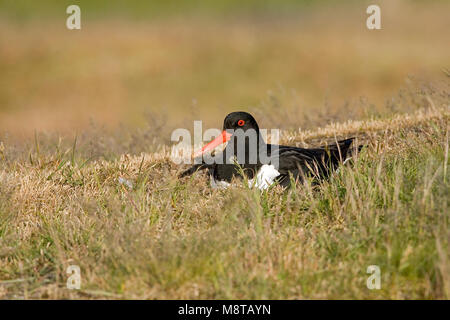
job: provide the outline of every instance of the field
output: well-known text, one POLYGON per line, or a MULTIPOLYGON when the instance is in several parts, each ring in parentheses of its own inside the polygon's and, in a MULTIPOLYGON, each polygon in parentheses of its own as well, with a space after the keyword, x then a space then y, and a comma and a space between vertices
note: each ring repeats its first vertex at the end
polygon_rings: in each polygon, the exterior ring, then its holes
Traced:
POLYGON ((382 1, 383 30, 370 31, 365 28, 365 2, 349 2, 343 9, 330 0, 313 6, 306 1, 285 1, 285 10, 272 12, 272 5, 255 13, 252 6, 236 9, 237 3, 181 14, 161 5, 100 14, 104 1, 93 1, 81 31, 65 30, 65 15, 58 21, 58 5, 49 0, 43 8, 1 3, 0 26, 0 299, 15 299, 439 299, 450 299, 449 150, 450 87, 447 3, 438 1, 431 5, 420 1, 382 1), (179 180, 177 176, 185 167, 170 161, 170 133, 176 128, 193 129, 193 119, 204 120, 203 127, 221 127, 224 115, 241 108, 254 114, 262 128, 282 128, 281 144, 309 147, 351 136, 367 146, 347 165, 317 186, 310 180, 284 191, 278 186, 262 192, 248 188, 243 184, 224 190, 211 189, 207 176, 201 173, 179 180), (81 290, 69 290, 66 286, 68 265, 78 265, 81 270, 81 290), (377 264, 381 272, 381 289, 369 291, 367 267, 377 264), (159 16, 141 14, 158 10, 159 16))

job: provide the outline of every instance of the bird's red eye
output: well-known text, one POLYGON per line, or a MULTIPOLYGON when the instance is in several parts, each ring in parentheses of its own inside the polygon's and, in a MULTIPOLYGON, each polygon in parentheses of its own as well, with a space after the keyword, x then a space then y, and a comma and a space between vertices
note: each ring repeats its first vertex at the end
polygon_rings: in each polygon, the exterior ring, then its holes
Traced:
POLYGON ((239 120, 237 124, 239 125, 237 126, 242 126, 246 123, 245 122, 244 120, 239 120))

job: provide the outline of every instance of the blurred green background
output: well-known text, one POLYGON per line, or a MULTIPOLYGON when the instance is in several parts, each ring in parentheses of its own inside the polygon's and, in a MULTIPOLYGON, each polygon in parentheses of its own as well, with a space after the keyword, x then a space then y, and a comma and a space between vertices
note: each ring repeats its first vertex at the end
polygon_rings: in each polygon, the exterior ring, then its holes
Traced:
MULTIPOLYGON (((313 1, 307 0, 231 1, 108 1, 104 0, 78 1, 2 1, 0 5, 0 131, 26 138, 35 131, 68 133, 86 128, 93 122, 114 130, 120 124, 130 127, 141 127, 157 118, 164 119, 164 127, 171 129, 195 119, 205 120, 207 126, 220 127, 225 114, 238 109, 267 111, 270 115, 283 114, 286 127, 305 127, 322 125, 328 121, 362 117, 386 110, 393 96, 413 79, 431 83, 446 77, 441 69, 448 68, 450 52, 448 31, 450 27, 448 16, 450 6, 448 1, 376 1, 382 9, 382 30, 369 31, 366 27, 366 7, 374 1, 313 1), (66 7, 77 3, 81 9, 81 30, 67 30, 66 25, 66 7)), ((267 118, 263 126, 274 125, 267 118)))
POLYGON ((356 2, 347 0, 342 1, 334 0, 221 0, 158 0, 146 1, 88 0, 50 0, 36 1, 19 0, 15 1, 1 1, 1 10, 8 16, 13 18, 28 19, 42 18, 54 18, 70 4, 76 4, 85 9, 90 18, 140 18, 145 19, 149 18, 194 15, 203 15, 203 14, 220 16, 227 15, 243 14, 250 15, 261 14, 288 13, 292 10, 298 10, 310 6, 336 3, 337 4, 356 2))

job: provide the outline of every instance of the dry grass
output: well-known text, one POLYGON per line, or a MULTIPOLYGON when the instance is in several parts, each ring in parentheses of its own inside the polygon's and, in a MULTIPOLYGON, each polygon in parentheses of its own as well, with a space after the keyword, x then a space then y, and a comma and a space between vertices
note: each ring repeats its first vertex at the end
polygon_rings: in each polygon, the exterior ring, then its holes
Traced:
POLYGON ((211 190, 206 177, 200 174, 185 180, 176 180, 176 174, 182 170, 168 159, 169 149, 163 146, 160 152, 137 155, 123 155, 114 160, 87 161, 76 149, 46 151, 34 149, 27 160, 13 159, 8 153, 8 145, 2 147, 0 167, 0 295, 4 298, 318 298, 398 299, 411 298, 449 299, 448 259, 449 221, 448 133, 449 105, 434 103, 411 114, 333 124, 313 131, 285 132, 282 138, 284 143, 308 145, 308 141, 334 140, 334 137, 360 136, 369 144, 354 163, 316 188, 308 182, 285 192, 277 188, 261 193, 241 186, 225 190, 211 190), (382 274, 382 289, 371 291, 365 287, 367 265, 379 264, 382 274), (66 266, 78 264, 82 271, 82 290, 66 290, 66 266), (118 182, 119 177, 132 181, 132 189, 118 182))

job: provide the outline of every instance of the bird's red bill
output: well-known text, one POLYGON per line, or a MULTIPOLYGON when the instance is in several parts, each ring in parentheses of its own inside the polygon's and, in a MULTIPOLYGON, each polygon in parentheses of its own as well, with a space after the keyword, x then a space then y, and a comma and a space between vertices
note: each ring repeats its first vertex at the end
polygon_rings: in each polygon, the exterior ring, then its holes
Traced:
POLYGON ((230 140, 232 134, 224 130, 222 133, 213 140, 194 153, 194 157, 197 157, 204 154, 205 153, 214 149, 218 146, 230 140))

